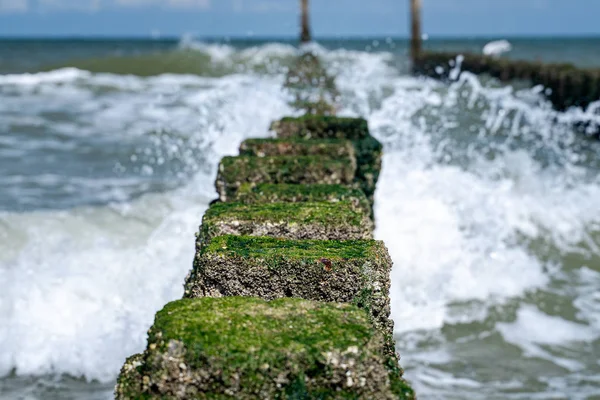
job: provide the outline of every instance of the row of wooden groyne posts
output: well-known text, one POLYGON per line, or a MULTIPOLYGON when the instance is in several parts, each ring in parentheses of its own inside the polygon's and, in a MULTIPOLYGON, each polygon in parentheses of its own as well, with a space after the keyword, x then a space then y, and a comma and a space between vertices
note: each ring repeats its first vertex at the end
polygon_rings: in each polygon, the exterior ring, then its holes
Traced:
POLYGON ((413 399, 415 393, 404 379, 394 344, 389 295, 392 262, 384 243, 373 239, 373 199, 381 166, 382 146, 369 132, 367 120, 335 117, 336 86, 314 56, 305 53, 290 70, 285 86, 293 97, 292 104, 305 112, 304 116, 284 118, 272 124, 276 138, 247 140, 241 144, 239 156, 223 158, 219 166, 216 187, 219 197, 205 213, 197 237, 193 268, 186 280, 184 298, 168 304, 156 314, 144 353, 130 357, 122 368, 115 391, 116 399, 413 399))
POLYGON ((485 55, 462 52, 442 52, 426 51, 415 53, 412 65, 413 73, 443 80, 452 80, 458 77, 450 72, 454 70, 466 71, 476 74, 487 75, 503 83, 517 81, 524 82, 530 85, 540 85, 545 89, 544 94, 546 98, 557 111, 565 111, 572 107, 578 107, 584 110, 588 109, 592 104, 597 104, 594 110, 590 110, 587 120, 574 121, 573 125, 574 129, 600 140, 600 68, 581 68, 569 63, 545 63, 538 61, 514 60, 496 56, 485 55))

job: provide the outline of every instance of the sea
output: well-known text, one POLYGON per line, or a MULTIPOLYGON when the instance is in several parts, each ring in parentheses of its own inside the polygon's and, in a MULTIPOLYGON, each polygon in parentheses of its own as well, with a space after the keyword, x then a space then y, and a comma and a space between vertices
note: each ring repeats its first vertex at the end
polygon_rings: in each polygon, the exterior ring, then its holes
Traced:
MULTIPOLYGON (((154 314, 165 304, 182 296, 184 278, 192 266, 195 233, 209 204, 216 196, 214 182, 218 161, 225 155, 236 155, 240 142, 249 137, 270 137, 269 123, 286 115, 296 115, 282 86, 286 71, 302 49, 293 39, 206 39, 188 36, 170 39, 0 39, 0 400, 105 400, 113 398, 114 383, 126 356, 143 351, 154 314)), ((384 240, 394 261, 391 300, 397 346, 406 378, 415 386, 419 399, 543 399, 600 400, 600 141, 574 126, 600 120, 600 103, 557 113, 544 96, 546 88, 519 83, 508 85, 455 68, 455 81, 445 82, 410 75, 406 38, 321 39, 309 45, 336 79, 341 93, 340 115, 367 117, 372 134, 384 144, 383 170, 376 194, 376 238, 384 240)), ((570 63, 586 68, 600 67, 600 38, 478 38, 428 39, 426 49, 479 52, 492 39, 508 39, 513 49, 502 57, 570 63)))

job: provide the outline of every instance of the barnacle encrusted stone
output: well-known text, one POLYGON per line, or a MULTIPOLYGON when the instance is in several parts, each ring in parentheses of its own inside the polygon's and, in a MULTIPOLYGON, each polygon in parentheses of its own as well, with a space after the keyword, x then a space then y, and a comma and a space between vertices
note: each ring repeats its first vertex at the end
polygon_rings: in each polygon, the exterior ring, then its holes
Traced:
POLYGON ((334 158, 322 156, 273 156, 267 157, 245 156, 225 157, 221 161, 215 185, 221 201, 227 201, 234 197, 238 189, 244 184, 255 185, 261 183, 312 184, 334 184, 353 185, 356 168, 354 161, 348 158, 334 158))
POLYGON ((354 146, 351 141, 336 139, 321 139, 308 141, 300 138, 278 139, 268 138, 262 139, 246 139, 240 146, 240 155, 246 155, 263 157, 266 156, 282 156, 286 155, 295 156, 327 156, 333 158, 347 158, 356 163, 356 158, 354 146))
POLYGON ((247 204, 285 202, 329 202, 334 203, 342 201, 349 202, 355 208, 364 210, 368 214, 370 211, 370 205, 363 191, 361 190, 342 185, 316 184, 308 184, 304 185, 294 184, 261 184, 255 185, 245 184, 240 187, 236 193, 235 201, 247 204))
POLYGON ((386 356, 381 351, 382 336, 370 325, 366 312, 350 304, 320 303, 299 299, 282 299, 269 302, 254 298, 231 297, 221 298, 184 299, 167 304, 157 315, 149 332, 148 345, 144 353, 126 366, 118 381, 115 393, 118 400, 149 399, 237 399, 242 400, 269 399, 413 399, 413 392, 396 369, 389 368, 386 356))
POLYGON ((214 237, 207 245, 197 247, 193 270, 188 277, 185 287, 185 297, 252 296, 269 300, 284 297, 298 297, 316 301, 352 303, 368 310, 374 324, 384 335, 388 352, 394 353, 392 341, 393 322, 390 318, 390 302, 389 295, 392 261, 383 242, 372 240, 287 240, 265 237, 233 236, 214 237))
POLYGON ((336 114, 336 108, 335 104, 338 102, 340 94, 336 86, 334 77, 329 75, 317 56, 309 52, 303 54, 297 58, 295 64, 289 68, 284 86, 294 99, 290 105, 309 114, 332 115, 336 114))
POLYGON ((331 116, 306 115, 301 117, 287 117, 273 123, 271 129, 275 131, 280 138, 325 139, 346 139, 352 141, 356 149, 357 167, 356 176, 364 192, 372 203, 377 181, 381 170, 382 144, 370 135, 367 120, 360 118, 347 118, 331 116))
POLYGON ((227 235, 267 236, 294 239, 335 239, 339 240, 356 239, 370 239, 373 235, 373 223, 368 214, 361 209, 355 207, 348 200, 335 203, 323 202, 280 203, 264 203, 248 204, 229 202, 219 202, 212 204, 203 217, 199 238, 199 242, 205 243, 213 237, 227 235))

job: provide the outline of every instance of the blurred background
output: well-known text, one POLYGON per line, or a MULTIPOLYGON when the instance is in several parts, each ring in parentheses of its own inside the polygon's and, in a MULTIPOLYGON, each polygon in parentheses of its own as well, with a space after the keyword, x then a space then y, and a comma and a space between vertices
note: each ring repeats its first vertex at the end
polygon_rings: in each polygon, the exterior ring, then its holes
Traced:
MULTIPOLYGON (((217 196, 213 184, 219 158, 235 154, 243 138, 269 136, 269 122, 295 113, 281 84, 299 52, 299 0, 0 0, 0 399, 110 399, 117 374, 126 357, 144 349, 147 331, 157 310, 182 295, 184 279, 193 262, 194 234, 210 201, 217 196)), ((573 129, 574 124, 599 119, 600 102, 558 113, 544 97, 544 88, 521 83, 507 84, 465 72, 449 84, 409 74, 409 0, 311 0, 310 6, 313 41, 303 47, 316 53, 336 80, 341 93, 340 115, 366 117, 373 135, 385 145, 384 167, 376 195, 377 238, 385 241, 393 258, 392 310, 401 362, 420 399, 600 399, 600 142, 573 129)), ((424 49, 481 53, 487 43, 501 41, 502 58, 574 63, 581 68, 600 68, 600 3, 588 0, 422 0, 424 49)))

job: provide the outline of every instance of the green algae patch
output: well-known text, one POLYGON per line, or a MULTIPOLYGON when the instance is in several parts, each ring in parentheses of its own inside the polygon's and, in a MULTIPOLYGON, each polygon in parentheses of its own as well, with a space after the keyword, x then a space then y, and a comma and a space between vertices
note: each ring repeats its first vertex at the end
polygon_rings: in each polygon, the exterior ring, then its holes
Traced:
POLYGON ((188 277, 185 287, 185 297, 200 297, 243 296, 258 297, 269 300, 286 297, 296 297, 318 301, 351 303, 367 310, 373 323, 386 339, 386 352, 391 355, 395 354, 392 338, 393 322, 390 318, 390 306, 389 293, 392 262, 383 242, 372 240, 287 240, 265 237, 235 236, 228 235, 213 238, 206 246, 198 246, 193 269, 188 277))
POLYGON ((357 163, 356 179, 372 204, 377 182, 381 169, 382 144, 370 135, 367 120, 360 118, 347 118, 330 116, 306 115, 299 118, 287 117, 273 123, 271 129, 275 131, 280 138, 325 139, 346 139, 352 141, 355 147, 357 163))
POLYGON ((120 372, 115 389, 115 398, 121 398, 142 399, 145 397, 140 392, 143 377, 144 355, 142 354, 136 354, 128 358, 127 358, 120 372))
POLYGON ((267 157, 245 156, 224 157, 220 164, 215 185, 221 201, 227 201, 234 197, 238 189, 244 184, 255 185, 263 183, 304 184, 334 184, 353 185, 356 170, 353 160, 345 158, 334 158, 319 156, 273 156, 267 157))
POLYGON ((243 142, 240 147, 240 155, 257 156, 261 157, 270 156, 324 156, 334 158, 343 158, 351 160, 356 164, 356 157, 354 148, 351 142, 346 140, 330 139, 315 140, 307 141, 302 139, 292 138, 290 139, 249 139, 243 142))
POLYGON ((362 118, 339 117, 333 116, 325 116, 306 115, 299 117, 285 117, 278 121, 272 123, 272 129, 276 131, 281 138, 300 137, 311 139, 322 139, 329 138, 344 139, 353 141, 365 139, 370 136, 367 121, 362 118))
POLYGON ((249 185, 242 185, 238 190, 236 194, 235 201, 247 204, 285 202, 329 202, 334 203, 342 201, 349 202, 354 208, 363 210, 368 213, 370 212, 370 205, 363 191, 361 190, 342 185, 314 184, 301 185, 297 184, 260 184, 255 186, 249 185))
POLYGON ((335 103, 338 102, 340 95, 335 83, 335 79, 329 75, 317 56, 311 53, 303 53, 295 62, 288 71, 284 85, 284 87, 294 99, 289 105, 308 114, 325 115, 335 115, 336 111, 335 103))
POLYGON ((142 379, 131 380, 126 386, 117 385, 116 396, 117 400, 148 399, 406 399, 407 390, 397 384, 402 378, 386 365, 387 358, 381 352, 381 336, 372 327, 365 312, 349 304, 320 303, 297 299, 284 299, 268 302, 254 298, 231 297, 220 298, 184 299, 167 304, 156 316, 153 325, 150 329, 147 349, 138 361, 141 365, 135 367, 142 379))
POLYGON ((322 96, 320 96, 316 99, 297 99, 289 104, 295 109, 303 111, 306 114, 322 115, 333 116, 337 114, 337 109, 335 105, 331 103, 331 99, 329 102, 322 96))
POLYGON ((309 93, 313 90, 319 90, 323 93, 326 93, 334 96, 338 95, 334 77, 328 74, 317 56, 312 53, 306 53, 297 58, 296 62, 288 71, 284 85, 285 89, 297 91, 298 94, 309 93))
POLYGON ((227 235, 266 236, 294 239, 367 239, 372 238, 374 227, 369 215, 362 210, 355 208, 351 202, 342 201, 337 203, 319 202, 285 203, 266 203, 248 204, 229 202, 216 202, 206 212, 203 219, 199 237, 199 243, 205 243, 213 237, 227 235))

